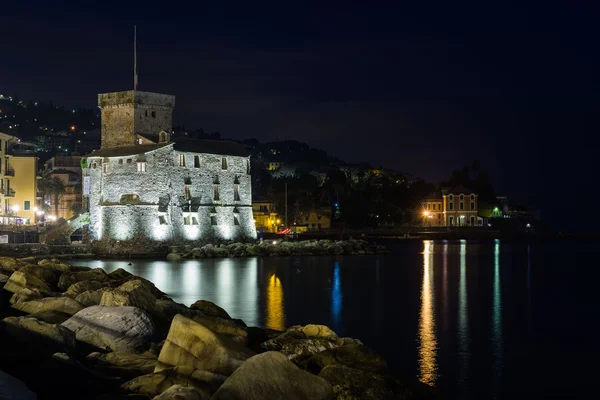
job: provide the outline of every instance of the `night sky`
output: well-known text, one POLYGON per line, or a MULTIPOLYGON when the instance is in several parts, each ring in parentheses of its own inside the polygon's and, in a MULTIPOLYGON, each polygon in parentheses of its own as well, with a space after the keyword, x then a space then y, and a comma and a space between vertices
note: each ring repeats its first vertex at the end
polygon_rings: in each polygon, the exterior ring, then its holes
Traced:
POLYGON ((491 174, 497 191, 515 201, 537 205, 560 227, 572 227, 590 217, 575 217, 585 202, 592 203, 598 167, 591 161, 597 152, 600 57, 598 11, 590 2, 475 2, 461 5, 450 2, 327 2, 309 7, 309 2, 278 2, 264 7, 262 2, 196 2, 189 4, 145 2, 125 7, 125 2, 103 2, 88 8, 64 6, 58 3, 29 1, 28 6, 3 4, 0 14, 0 92, 18 94, 22 99, 49 100, 71 107, 95 107, 98 93, 132 89, 133 25, 138 24, 139 89, 176 95, 175 124, 221 132, 224 137, 238 139, 254 137, 262 141, 295 139, 323 149, 346 162, 361 161, 406 172, 435 182, 448 178, 451 171, 477 159, 491 174))

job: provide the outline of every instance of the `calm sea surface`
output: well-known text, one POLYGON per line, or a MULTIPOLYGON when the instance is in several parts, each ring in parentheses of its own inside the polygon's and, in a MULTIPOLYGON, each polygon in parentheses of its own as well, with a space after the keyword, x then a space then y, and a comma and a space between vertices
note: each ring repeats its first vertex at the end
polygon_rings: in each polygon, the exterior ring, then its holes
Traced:
POLYGON ((388 242, 392 254, 381 256, 304 257, 187 260, 179 262, 136 260, 129 267, 127 261, 77 261, 76 264, 103 268, 109 272, 121 267, 153 282, 176 301, 189 305, 199 299, 207 299, 223 307, 235 318, 241 318, 249 325, 282 329, 286 326, 311 323, 326 324, 340 335, 355 337, 382 353, 394 370, 440 388, 450 398, 581 397, 595 385, 598 368, 598 281, 600 264, 597 243, 580 241, 515 242, 493 241, 424 241, 420 242, 388 242))

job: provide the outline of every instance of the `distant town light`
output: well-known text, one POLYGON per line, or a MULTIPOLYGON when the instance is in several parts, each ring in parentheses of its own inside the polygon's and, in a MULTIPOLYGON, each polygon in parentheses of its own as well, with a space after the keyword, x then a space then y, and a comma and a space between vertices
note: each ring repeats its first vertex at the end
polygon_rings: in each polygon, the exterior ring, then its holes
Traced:
POLYGON ((76 129, 75 125, 73 125, 69 128, 73 131, 76 129))
POLYGON ((428 211, 424 211, 423 215, 424 213, 424 216, 428 216, 429 214, 429 212, 428 211))

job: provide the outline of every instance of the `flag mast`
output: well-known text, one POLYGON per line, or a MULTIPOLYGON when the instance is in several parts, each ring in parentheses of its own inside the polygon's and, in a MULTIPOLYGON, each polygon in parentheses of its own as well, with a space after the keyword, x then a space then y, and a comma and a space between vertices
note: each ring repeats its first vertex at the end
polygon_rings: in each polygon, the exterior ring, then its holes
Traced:
POLYGON ((135 24, 134 26, 134 90, 137 90, 138 86, 138 76, 137 57, 137 42, 136 31, 137 29, 135 24))

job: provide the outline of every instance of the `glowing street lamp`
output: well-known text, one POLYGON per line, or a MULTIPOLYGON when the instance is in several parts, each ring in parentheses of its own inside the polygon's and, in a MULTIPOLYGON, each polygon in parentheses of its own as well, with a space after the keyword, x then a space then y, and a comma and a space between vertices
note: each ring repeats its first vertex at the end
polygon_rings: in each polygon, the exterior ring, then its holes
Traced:
POLYGON ((14 213, 15 213, 19 212, 20 208, 18 205, 13 205, 11 208, 14 213))
POLYGON ((429 212, 428 211, 424 211, 423 214, 425 217, 429 216, 429 212))

